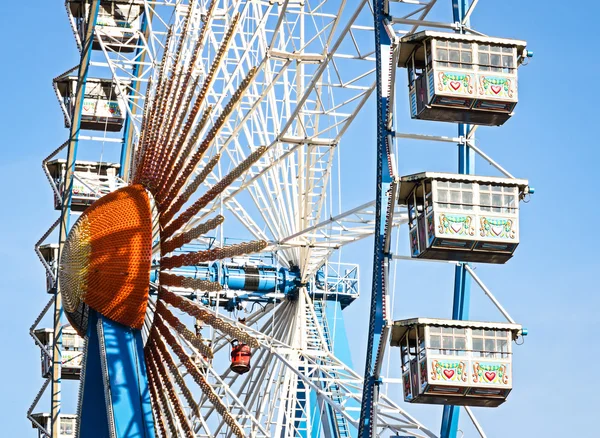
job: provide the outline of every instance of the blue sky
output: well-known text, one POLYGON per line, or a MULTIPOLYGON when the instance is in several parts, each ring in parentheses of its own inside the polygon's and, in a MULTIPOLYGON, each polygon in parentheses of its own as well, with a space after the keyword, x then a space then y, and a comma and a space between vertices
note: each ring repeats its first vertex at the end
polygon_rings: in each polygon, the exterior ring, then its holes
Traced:
MULTIPOLYGON (((595 333, 600 327, 600 317, 597 279, 599 239, 595 221, 600 214, 599 204, 593 200, 598 179, 599 143, 595 134, 599 121, 594 92, 600 61, 597 48, 599 33, 596 21, 600 7, 580 1, 482 1, 472 20, 477 29, 491 35, 525 39, 535 56, 528 66, 520 69, 520 101, 513 119, 501 128, 482 128, 477 132, 481 147, 519 177, 529 179, 536 192, 530 203, 522 206, 522 242, 515 257, 505 266, 479 266, 477 272, 516 320, 530 330, 524 345, 515 348, 515 387, 506 404, 497 409, 475 411, 489 437, 594 436, 600 386, 595 373, 600 360, 595 333)), ((4 104, 0 107, 1 146, 0 176, 2 180, 0 225, 2 230, 3 302, 0 320, 0 344, 5 354, 0 364, 3 381, 0 402, 3 436, 35 436, 24 414, 43 381, 39 376, 39 353, 27 331, 46 301, 44 272, 33 251, 34 243, 57 217, 51 207, 52 195, 41 169, 41 160, 66 139, 61 116, 51 85, 52 78, 77 63, 77 52, 61 1, 1 2, 0 6, 0 31, 4 42, 1 74, 4 104)), ((399 263, 394 291, 394 319, 415 316, 450 317, 453 269, 448 266, 399 263)), ((342 176, 351 188, 345 197, 368 200, 374 197, 374 140, 374 130, 352 127, 344 146, 365 154, 343 154, 348 171, 342 176), (350 183, 355 172, 361 172, 360 185, 350 183)), ((362 298, 347 310, 348 329, 354 360, 360 369, 363 365, 372 241, 368 239, 345 251, 344 260, 361 264, 362 298)), ((434 163, 437 171, 455 169, 455 147, 401 142, 399 172, 404 174, 427 169, 424 163, 434 163)), ((502 320, 474 285, 471 318, 502 320)), ((406 122, 405 110, 397 129, 453 135, 454 126, 406 122)), ((439 426, 440 408, 409 406, 409 410, 436 431, 439 426)), ((477 162, 478 173, 490 173, 488 164, 477 162)), ((464 417, 461 426, 468 436, 475 436, 464 417)))

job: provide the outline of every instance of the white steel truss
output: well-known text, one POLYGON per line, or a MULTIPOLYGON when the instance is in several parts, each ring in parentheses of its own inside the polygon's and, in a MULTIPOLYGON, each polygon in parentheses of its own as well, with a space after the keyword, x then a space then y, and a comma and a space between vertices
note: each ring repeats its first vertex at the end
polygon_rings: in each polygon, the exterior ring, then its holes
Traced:
MULTIPOLYGON (((228 369, 225 373, 218 372, 217 358, 212 363, 204 362, 206 375, 221 398, 226 401, 230 412, 243 427, 248 437, 277 436, 295 437, 301 432, 310 434, 314 428, 321 430, 321 424, 310 416, 322 414, 327 406, 339 417, 338 424, 355 427, 358 423, 360 400, 362 393, 362 377, 334 356, 327 338, 328 329, 318 316, 319 307, 313 303, 305 289, 301 289, 298 299, 294 302, 286 301, 274 307, 272 312, 259 311, 251 314, 243 325, 236 321, 205 306, 205 310, 246 331, 258 340, 260 346, 253 354, 254 365, 249 373, 241 376, 228 369), (321 410, 311 412, 305 404, 309 392, 315 393, 321 410)), ((436 437, 433 433, 406 412, 384 393, 378 403, 378 435, 388 433, 396 434, 408 433, 416 437, 436 437)), ((198 436, 216 436, 220 433, 231 436, 223 421, 216 417, 216 412, 206 397, 201 396, 199 402, 202 418, 193 413, 197 426, 198 436)), ((215 354, 227 347, 229 341, 222 336, 214 338, 213 347, 215 354)), ((191 355, 201 356, 190 343, 185 343, 191 355)))

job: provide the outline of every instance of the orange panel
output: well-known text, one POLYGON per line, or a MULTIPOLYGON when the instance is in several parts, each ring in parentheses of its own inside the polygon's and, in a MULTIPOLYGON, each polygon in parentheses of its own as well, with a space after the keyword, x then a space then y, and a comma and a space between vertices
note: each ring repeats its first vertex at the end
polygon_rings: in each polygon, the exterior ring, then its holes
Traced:
POLYGON ((148 299, 151 259, 152 235, 152 218, 148 194, 141 185, 132 185, 117 190, 99 199, 85 211, 67 240, 81 239, 81 242, 67 242, 73 247, 86 247, 87 266, 80 266, 78 270, 73 269, 74 265, 80 265, 80 260, 61 260, 61 265, 71 267, 71 272, 80 273, 81 278, 77 283, 78 291, 68 291, 69 286, 74 287, 74 282, 61 283, 61 289, 65 295, 79 294, 85 303, 110 319, 128 326, 141 329, 145 315, 148 299))

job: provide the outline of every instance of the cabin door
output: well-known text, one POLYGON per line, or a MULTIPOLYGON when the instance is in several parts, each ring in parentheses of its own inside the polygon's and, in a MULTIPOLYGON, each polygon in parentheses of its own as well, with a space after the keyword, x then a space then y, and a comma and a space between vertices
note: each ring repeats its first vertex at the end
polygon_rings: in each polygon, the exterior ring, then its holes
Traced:
POLYGON ((416 81, 416 87, 417 109, 417 114, 420 114, 425 107, 426 107, 428 103, 427 88, 427 78, 424 70, 418 77, 416 81))

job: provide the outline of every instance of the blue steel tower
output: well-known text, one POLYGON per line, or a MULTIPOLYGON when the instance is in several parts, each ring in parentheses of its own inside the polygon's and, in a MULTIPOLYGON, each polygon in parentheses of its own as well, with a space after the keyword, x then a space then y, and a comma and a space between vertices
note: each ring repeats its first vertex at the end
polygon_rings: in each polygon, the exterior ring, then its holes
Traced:
POLYGON ((386 289, 390 255, 389 251, 390 245, 389 239, 391 220, 394 210, 394 176, 392 172, 391 151, 393 134, 392 117, 392 108, 393 90, 391 80, 393 75, 392 70, 397 67, 393 64, 393 45, 392 38, 393 32, 389 27, 389 18, 386 0, 373 0, 376 65, 377 133, 377 172, 373 272, 367 349, 366 353, 365 374, 358 436, 362 438, 372 437, 376 428, 374 424, 375 418, 373 405, 378 398, 379 374, 383 349, 386 340, 382 339, 386 322, 386 289))
MULTIPOLYGON (((465 263, 459 263, 455 269, 454 293, 453 300, 452 319, 461 320, 469 320, 470 291, 470 276, 466 269, 465 263)), ((443 411, 441 431, 441 438, 455 438, 457 435, 460 410, 458 406, 446 405, 443 411)), ((458 173, 463 174, 475 174, 475 154, 466 143, 458 144, 458 173)), ((455 23, 460 23, 468 27, 469 22, 463 22, 469 6, 469 0, 452 0, 453 19, 455 23)), ((458 137, 465 139, 469 137, 473 134, 470 130, 472 126, 464 124, 459 124, 458 129, 458 137)), ((463 32, 462 26, 458 32, 463 32)))

